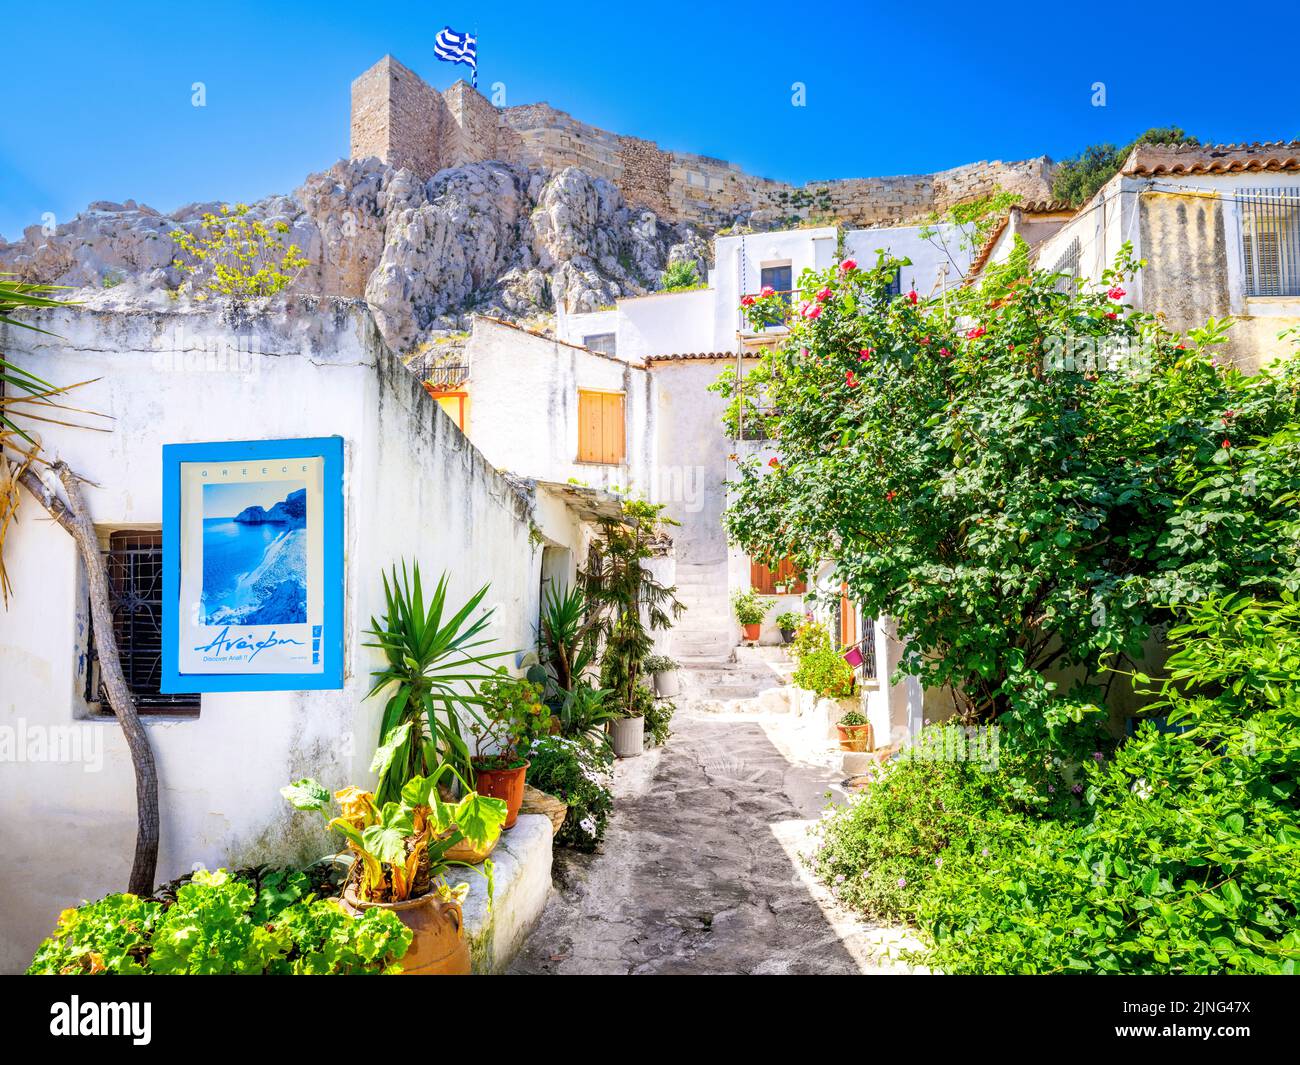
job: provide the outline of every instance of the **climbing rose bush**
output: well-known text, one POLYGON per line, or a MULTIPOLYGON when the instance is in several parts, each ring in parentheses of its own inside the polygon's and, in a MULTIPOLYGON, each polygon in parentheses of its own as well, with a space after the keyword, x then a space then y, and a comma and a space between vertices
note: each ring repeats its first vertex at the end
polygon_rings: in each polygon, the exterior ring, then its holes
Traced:
MULTIPOLYGON (((1062 728, 1099 709, 1107 686, 1123 685, 1104 665, 1140 660, 1159 605, 1194 602, 1244 586, 1265 595, 1299 587, 1294 513, 1300 470, 1294 461, 1297 395, 1295 363, 1249 378, 1214 358, 1223 323, 1177 337, 1121 302, 1139 265, 1123 255, 1098 291, 1081 291, 1067 279, 1030 268, 1023 244, 1010 259, 977 283, 932 300, 913 291, 891 297, 888 286, 903 262, 882 255, 871 270, 851 261, 802 277, 788 336, 767 352, 739 389, 732 370, 714 386, 728 398, 730 425, 763 423, 778 453, 769 463, 754 457, 739 460, 726 519, 731 536, 758 558, 836 559, 839 574, 868 614, 893 616, 909 639, 901 669, 953 694, 963 720, 1014 722, 1018 741, 1053 744, 1062 728)), ((748 310, 760 323, 776 312, 775 295, 758 297, 748 310)))

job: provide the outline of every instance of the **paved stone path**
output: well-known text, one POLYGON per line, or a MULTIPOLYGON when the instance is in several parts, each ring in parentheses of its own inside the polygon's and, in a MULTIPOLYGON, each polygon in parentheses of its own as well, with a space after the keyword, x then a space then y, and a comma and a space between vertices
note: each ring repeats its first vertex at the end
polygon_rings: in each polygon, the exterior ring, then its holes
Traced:
POLYGON ((897 971, 880 957, 883 944, 897 941, 900 933, 868 926, 837 908, 827 892, 812 882, 796 856, 837 779, 830 768, 794 761, 782 741, 783 715, 700 713, 687 706, 678 711, 667 746, 616 766, 616 808, 601 852, 589 856, 558 848, 553 873, 557 886, 539 925, 510 970, 520 974, 757 973, 849 973, 897 971))

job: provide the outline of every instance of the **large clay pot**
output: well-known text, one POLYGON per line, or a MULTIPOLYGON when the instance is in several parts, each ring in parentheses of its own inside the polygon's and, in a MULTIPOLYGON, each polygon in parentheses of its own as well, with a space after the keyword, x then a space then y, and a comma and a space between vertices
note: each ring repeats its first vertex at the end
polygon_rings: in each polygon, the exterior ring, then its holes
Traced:
POLYGON ((870 750, 873 745, 872 727, 870 723, 858 725, 848 725, 840 724, 836 725, 840 749, 855 752, 864 752, 870 750))
POLYGON ((747 624, 742 626, 744 639, 753 642, 757 642, 761 634, 761 624, 747 624))
POLYGON ((656 694, 662 698, 669 698, 677 696, 681 690, 677 670, 669 670, 653 674, 656 694))
POLYGON ((463 918, 460 905, 453 901, 441 900, 432 892, 413 899, 394 903, 369 902, 358 899, 353 886, 348 884, 340 901, 341 909, 354 916, 370 908, 392 910, 412 933, 412 941, 401 963, 403 975, 471 975, 470 953, 463 935, 463 918))
POLYGON ((615 755, 620 758, 627 758, 641 755, 644 750, 644 718, 640 716, 617 718, 610 722, 610 738, 615 755))
POLYGON ((522 805, 526 773, 530 763, 526 761, 523 766, 509 769, 481 768, 475 764, 475 790, 481 795, 497 798, 506 801, 508 810, 503 829, 510 829, 515 825, 522 805))

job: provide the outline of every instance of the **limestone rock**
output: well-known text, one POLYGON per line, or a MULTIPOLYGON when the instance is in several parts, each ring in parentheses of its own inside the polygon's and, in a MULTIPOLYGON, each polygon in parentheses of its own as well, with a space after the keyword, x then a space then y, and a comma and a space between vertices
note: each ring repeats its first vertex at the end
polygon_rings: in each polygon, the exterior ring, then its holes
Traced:
MULTIPOLYGON (((425 182, 407 169, 394 169, 374 159, 343 161, 306 179, 291 195, 274 195, 251 205, 250 218, 287 224, 286 243, 295 244, 310 261, 292 286, 295 294, 366 299, 387 342, 400 353, 411 351, 436 334, 466 329, 468 315, 477 311, 512 319, 537 319, 561 306, 570 311, 595 310, 623 296, 652 292, 666 263, 680 258, 696 262, 702 277, 709 250, 707 236, 689 225, 669 226, 648 210, 629 208, 615 184, 571 166, 555 172, 496 162, 475 163, 442 171, 425 182)), ((190 203, 167 215, 129 200, 124 203, 96 202, 70 221, 52 227, 30 226, 18 242, 0 242, 0 268, 24 279, 94 291, 75 296, 98 305, 167 304, 186 276, 172 264, 178 253, 170 234, 179 229, 198 232, 203 214, 218 212, 219 203, 190 203)))

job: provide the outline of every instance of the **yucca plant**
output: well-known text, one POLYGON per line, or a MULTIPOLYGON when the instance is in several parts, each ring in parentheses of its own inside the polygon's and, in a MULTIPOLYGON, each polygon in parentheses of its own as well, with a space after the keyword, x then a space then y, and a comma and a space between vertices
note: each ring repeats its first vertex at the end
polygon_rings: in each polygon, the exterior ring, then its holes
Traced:
POLYGON ((444 762, 451 764, 459 775, 473 781, 470 752, 462 733, 459 709, 483 723, 475 707, 480 702, 475 685, 492 671, 490 663, 514 654, 511 650, 481 652, 494 641, 482 637, 494 613, 490 609, 473 619, 490 586, 486 584, 452 614, 447 605, 448 576, 444 572, 426 606, 418 563, 409 575, 405 561, 400 570, 394 565, 391 579, 383 576, 386 610, 382 622, 372 617, 367 646, 382 650, 388 662, 385 669, 374 671, 370 697, 394 685, 384 710, 374 768, 379 774, 376 799, 381 804, 397 800, 405 783, 417 776, 432 776, 444 762))
POLYGON ((580 586, 575 585, 563 592, 548 588, 540 620, 539 658, 550 674, 549 678, 560 692, 570 692, 594 663, 598 648, 599 616, 588 608, 587 600, 580 586))

